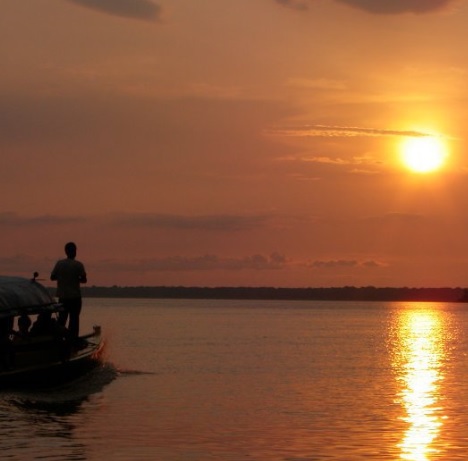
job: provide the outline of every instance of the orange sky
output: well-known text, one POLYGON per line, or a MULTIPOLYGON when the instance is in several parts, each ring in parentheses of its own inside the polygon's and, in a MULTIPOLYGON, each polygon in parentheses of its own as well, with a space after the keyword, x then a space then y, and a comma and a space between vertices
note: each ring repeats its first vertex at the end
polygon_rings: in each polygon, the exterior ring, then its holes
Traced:
POLYGON ((467 145, 468 0, 66 0, 2 1, 0 20, 0 197, 0 273, 30 276, 35 269, 46 278, 67 241, 75 240, 91 285, 314 286, 468 286, 467 145), (402 140, 433 134, 443 141, 449 155, 442 170, 420 175, 404 168, 399 155, 402 140))

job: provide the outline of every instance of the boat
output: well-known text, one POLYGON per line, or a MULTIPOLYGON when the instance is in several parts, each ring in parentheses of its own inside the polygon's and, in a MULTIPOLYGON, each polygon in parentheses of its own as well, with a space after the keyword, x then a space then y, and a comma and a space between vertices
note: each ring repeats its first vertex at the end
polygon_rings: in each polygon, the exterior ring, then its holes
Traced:
POLYGON ((37 272, 32 279, 10 276, 0 276, 0 387, 18 386, 31 388, 53 386, 75 379, 98 365, 102 359, 103 345, 100 326, 94 326, 92 332, 81 336, 77 339, 70 338, 67 329, 56 322, 57 313, 63 310, 63 306, 54 299, 47 288, 37 281, 37 272))

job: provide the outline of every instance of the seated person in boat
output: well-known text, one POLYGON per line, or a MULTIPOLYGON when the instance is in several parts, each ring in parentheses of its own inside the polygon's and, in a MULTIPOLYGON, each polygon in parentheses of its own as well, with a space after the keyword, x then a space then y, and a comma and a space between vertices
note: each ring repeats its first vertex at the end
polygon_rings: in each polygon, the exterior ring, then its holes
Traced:
POLYGON ((30 335, 33 337, 44 336, 50 336, 56 339, 60 339, 67 338, 69 334, 67 329, 59 324, 53 317, 52 319, 52 313, 48 312, 44 312, 39 314, 30 331, 30 335))
POLYGON ((27 337, 29 333, 29 329, 31 326, 32 322, 28 315, 24 314, 18 318, 18 331, 19 335, 23 337, 27 337))
POLYGON ((13 317, 6 317, 0 319, 0 367, 3 369, 9 369, 13 362, 13 352, 12 343, 10 337, 13 331, 13 317))
POLYGON ((18 327, 18 331, 13 331, 13 335, 14 335, 13 339, 14 343, 21 343, 28 340, 30 333, 29 329, 30 329, 32 322, 27 314, 23 314, 17 319, 18 327))

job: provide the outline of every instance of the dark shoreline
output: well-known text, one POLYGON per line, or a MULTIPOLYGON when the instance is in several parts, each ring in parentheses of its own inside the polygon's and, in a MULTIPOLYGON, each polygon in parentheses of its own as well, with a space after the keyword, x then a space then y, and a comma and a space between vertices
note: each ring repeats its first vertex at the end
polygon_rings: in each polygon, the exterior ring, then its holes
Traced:
MULTIPOLYGON (((263 287, 181 287, 159 286, 142 286, 128 287, 114 286, 110 287, 90 286, 84 286, 82 290, 83 297, 108 298, 141 298, 194 299, 285 300, 360 301, 423 301, 468 302, 468 290, 461 288, 394 288, 390 287, 380 288, 371 286, 367 287, 355 287, 351 286, 324 288, 285 288, 263 287)), ((56 291, 51 288, 52 292, 56 291)))

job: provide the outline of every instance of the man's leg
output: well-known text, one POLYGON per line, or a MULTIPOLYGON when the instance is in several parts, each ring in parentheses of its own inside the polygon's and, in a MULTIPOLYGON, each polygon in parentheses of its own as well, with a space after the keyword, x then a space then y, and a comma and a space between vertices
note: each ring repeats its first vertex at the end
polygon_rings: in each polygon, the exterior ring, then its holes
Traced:
POLYGON ((70 314, 69 327, 70 336, 74 339, 78 338, 79 334, 79 325, 80 315, 82 304, 81 298, 77 298, 72 300, 69 305, 69 316, 70 314))
POLYGON ((65 327, 69 314, 69 300, 61 298, 59 298, 59 302, 63 305, 63 310, 58 313, 58 317, 57 321, 60 325, 65 327))

